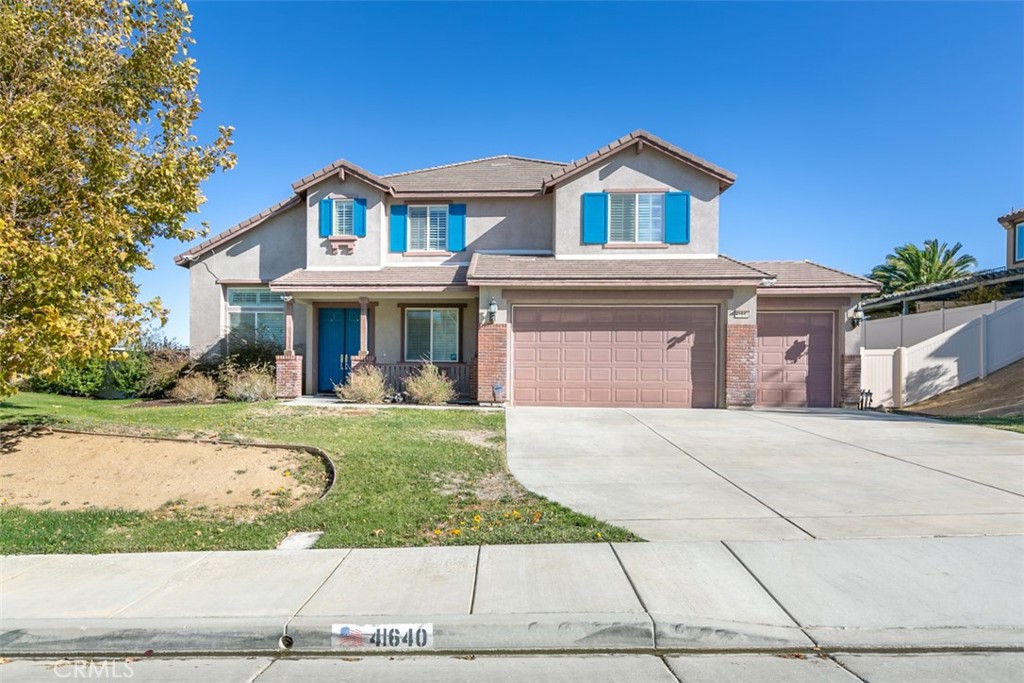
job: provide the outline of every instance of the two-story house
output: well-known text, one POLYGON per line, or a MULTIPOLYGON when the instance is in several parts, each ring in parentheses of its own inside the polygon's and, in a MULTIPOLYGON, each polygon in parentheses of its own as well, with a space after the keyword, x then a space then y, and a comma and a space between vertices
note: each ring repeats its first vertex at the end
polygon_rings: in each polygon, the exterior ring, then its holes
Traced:
POLYGON ((191 347, 196 354, 230 354, 232 346, 259 341, 279 344, 278 384, 281 397, 330 392, 360 362, 375 362, 393 383, 429 359, 455 380, 460 393, 471 400, 529 405, 722 407, 731 406, 832 406, 857 402, 861 361, 854 308, 861 295, 879 289, 873 281, 805 261, 743 263, 719 253, 719 200, 736 179, 732 173, 646 132, 638 130, 570 163, 501 156, 381 176, 341 159, 293 183, 290 197, 179 255, 175 261, 191 271, 191 347))

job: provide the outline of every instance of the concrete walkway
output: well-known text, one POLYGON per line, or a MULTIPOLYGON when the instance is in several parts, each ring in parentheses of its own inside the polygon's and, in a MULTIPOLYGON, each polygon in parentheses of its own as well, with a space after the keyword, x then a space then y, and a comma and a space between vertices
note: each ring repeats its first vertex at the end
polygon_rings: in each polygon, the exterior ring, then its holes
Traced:
POLYGON ((574 509, 630 529, 647 540, 746 540, 1024 534, 1024 435, 913 417, 843 410, 689 410, 510 408, 507 413, 508 460, 511 472, 529 489, 574 509))
POLYGON ((134 554, 87 556, 16 556, 0 558, 0 656, 139 655, 151 649, 157 656, 280 653, 282 634, 289 635, 289 655, 488 653, 627 653, 778 652, 873 653, 911 649, 930 651, 1024 648, 1024 537, 977 538, 546 545, 387 549, 134 554), (367 632, 382 624, 430 624, 433 640, 421 648, 399 643, 383 647, 331 635, 335 624, 353 624, 367 632))

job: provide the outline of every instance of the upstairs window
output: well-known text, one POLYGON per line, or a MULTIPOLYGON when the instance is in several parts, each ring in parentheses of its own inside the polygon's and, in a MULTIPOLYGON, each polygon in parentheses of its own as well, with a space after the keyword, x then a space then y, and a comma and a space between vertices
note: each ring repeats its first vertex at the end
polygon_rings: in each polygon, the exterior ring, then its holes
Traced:
POLYGON ((408 209, 408 248, 413 251, 448 251, 448 205, 436 205, 422 206, 410 205, 408 209))
POLYGON ((264 288, 253 288, 231 288, 227 289, 228 317, 228 332, 227 337, 228 353, 236 353, 255 346, 271 348, 275 350, 283 349, 284 341, 284 307, 281 295, 264 288))
POLYGON ((332 230, 331 234, 335 236, 354 236, 354 202, 349 199, 335 199, 333 202, 333 217, 332 230))
POLYGON ((639 242, 658 243, 663 241, 664 231, 664 193, 614 193, 609 195, 609 242, 639 242))
POLYGON ((1018 262, 1024 261, 1024 223, 1019 223, 1015 225, 1015 261, 1018 262))

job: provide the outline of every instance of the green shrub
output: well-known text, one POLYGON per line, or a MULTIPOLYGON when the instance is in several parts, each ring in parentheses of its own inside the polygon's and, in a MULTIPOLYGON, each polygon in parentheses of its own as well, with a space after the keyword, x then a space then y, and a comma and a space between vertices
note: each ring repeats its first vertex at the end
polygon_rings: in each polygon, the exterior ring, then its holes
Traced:
POLYGON ((337 396, 343 400, 361 403, 383 403, 390 390, 379 367, 368 363, 360 365, 350 373, 346 384, 334 386, 337 396))
POLYGON ((212 378, 206 375, 197 373, 185 376, 179 379, 174 386, 168 393, 169 397, 183 402, 198 403, 211 402, 218 396, 218 385, 212 378))
POLYGON ((100 358, 94 358, 86 360, 63 360, 59 362, 54 373, 46 377, 37 377, 32 379, 30 384, 35 391, 87 397, 95 395, 103 386, 106 373, 107 360, 100 358))
POLYGON ((148 375, 150 362, 146 354, 141 349, 131 349, 114 356, 107 364, 107 374, 105 386, 130 398, 140 396, 148 375))
POLYGON ((405 390, 416 403, 431 405, 439 405, 452 400, 455 396, 454 381, 441 373, 437 366, 431 363, 426 363, 420 367, 418 371, 406 378, 405 383, 405 390))
POLYGON ((250 402, 272 400, 276 394, 276 383, 274 375, 267 370, 258 368, 244 369, 232 368, 220 376, 225 395, 229 400, 250 402))

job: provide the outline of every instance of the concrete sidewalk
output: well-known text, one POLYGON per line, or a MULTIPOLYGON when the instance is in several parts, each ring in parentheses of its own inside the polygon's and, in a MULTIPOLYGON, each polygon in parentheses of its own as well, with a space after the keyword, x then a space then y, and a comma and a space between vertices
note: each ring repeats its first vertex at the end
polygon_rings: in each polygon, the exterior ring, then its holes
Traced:
POLYGON ((814 652, 869 652, 915 650, 1024 649, 1024 536, 978 538, 660 543, 190 553, 84 556, 16 556, 0 558, 0 655, 136 655, 152 650, 157 656, 280 652, 282 634, 289 635, 291 654, 565 653, 814 652), (333 625, 431 624, 433 639, 427 647, 384 646, 331 636, 333 625))

